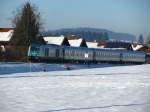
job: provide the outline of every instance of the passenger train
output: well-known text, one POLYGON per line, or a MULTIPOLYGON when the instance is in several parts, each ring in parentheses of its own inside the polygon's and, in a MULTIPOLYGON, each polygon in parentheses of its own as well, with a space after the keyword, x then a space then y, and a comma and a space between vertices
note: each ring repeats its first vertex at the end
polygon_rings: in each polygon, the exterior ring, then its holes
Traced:
POLYGON ((29 48, 28 52, 28 56, 31 62, 61 62, 78 63, 99 63, 103 62, 110 63, 144 63, 145 61, 145 53, 143 52, 138 51, 120 50, 107 49, 91 48, 79 47, 61 46, 50 44, 45 45, 41 44, 32 44, 29 48))

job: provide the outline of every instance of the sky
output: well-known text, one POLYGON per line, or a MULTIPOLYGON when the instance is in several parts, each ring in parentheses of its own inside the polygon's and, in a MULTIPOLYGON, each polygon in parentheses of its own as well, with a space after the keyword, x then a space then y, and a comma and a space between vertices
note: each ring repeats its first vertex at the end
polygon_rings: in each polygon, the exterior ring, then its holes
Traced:
POLYGON ((14 12, 22 6, 25 2, 29 1, 37 7, 41 15, 41 21, 43 25, 44 30, 53 30, 63 28, 71 28, 84 27, 99 28, 106 29, 117 32, 129 33, 134 35, 138 37, 141 33, 145 37, 147 37, 150 33, 150 0, 0 0, 0 8, 1 6, 0 15, 0 27, 12 27, 11 21, 14 16, 14 12))

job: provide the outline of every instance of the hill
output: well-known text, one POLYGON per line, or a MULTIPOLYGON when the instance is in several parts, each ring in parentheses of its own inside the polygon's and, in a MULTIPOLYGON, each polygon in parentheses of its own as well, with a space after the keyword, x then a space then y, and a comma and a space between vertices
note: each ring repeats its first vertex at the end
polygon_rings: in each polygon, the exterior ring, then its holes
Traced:
POLYGON ((66 36, 71 35, 75 35, 79 37, 81 37, 87 40, 87 41, 102 40, 120 40, 129 41, 131 42, 136 40, 136 37, 134 35, 126 33, 120 33, 111 31, 106 29, 91 28, 85 27, 81 27, 83 28, 66 28, 55 30, 51 30, 41 33, 45 36, 46 35, 51 35, 55 36, 62 35, 66 36))

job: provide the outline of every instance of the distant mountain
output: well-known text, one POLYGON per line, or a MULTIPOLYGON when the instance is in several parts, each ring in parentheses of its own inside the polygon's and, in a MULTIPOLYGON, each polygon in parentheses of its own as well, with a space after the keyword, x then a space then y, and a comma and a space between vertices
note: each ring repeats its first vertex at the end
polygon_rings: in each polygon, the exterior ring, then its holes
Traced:
POLYGON ((88 41, 92 41, 97 40, 97 41, 102 40, 118 40, 129 41, 131 42, 136 40, 136 37, 134 35, 126 33, 121 33, 110 31, 105 29, 91 28, 84 27, 80 28, 67 28, 56 30, 44 32, 43 33, 44 36, 50 35, 55 36, 62 35, 66 36, 71 35, 75 35, 79 37, 81 37, 88 41))

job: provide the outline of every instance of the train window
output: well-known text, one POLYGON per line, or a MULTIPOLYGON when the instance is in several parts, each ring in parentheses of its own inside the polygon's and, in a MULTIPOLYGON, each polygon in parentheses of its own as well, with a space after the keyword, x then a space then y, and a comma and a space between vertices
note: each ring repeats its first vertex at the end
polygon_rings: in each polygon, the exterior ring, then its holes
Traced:
POLYGON ((104 51, 104 56, 106 56, 106 53, 104 51))
POLYGON ((95 52, 95 55, 98 55, 98 52, 95 52))
POLYGON ((70 54, 70 56, 73 56, 73 51, 71 49, 70 54))
POLYGON ((31 51, 39 51, 41 49, 36 47, 31 47, 31 51))
POLYGON ((72 56, 72 49, 70 52, 70 56, 72 56))
POLYGON ((105 51, 104 56, 107 56, 106 52, 105 51))
POLYGON ((70 56, 70 51, 69 49, 68 56, 70 56))
POLYGON ((71 56, 71 49, 69 52, 69 56, 71 56))

